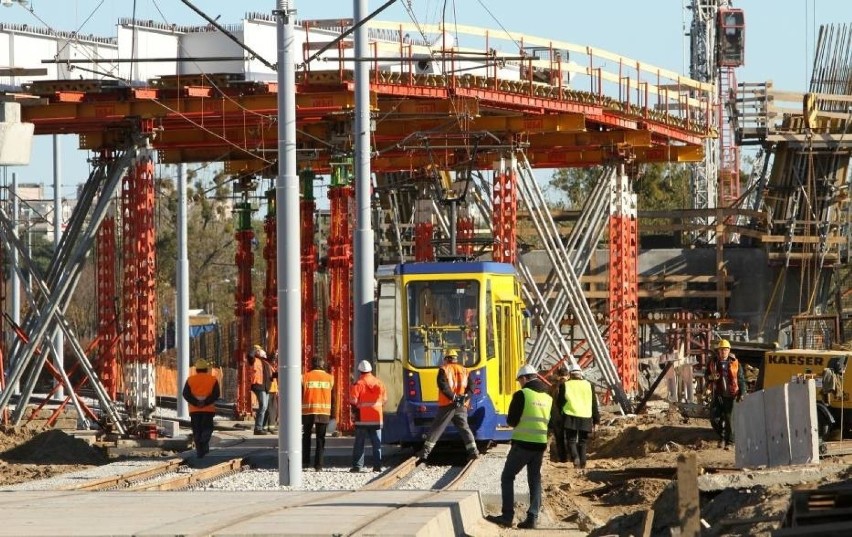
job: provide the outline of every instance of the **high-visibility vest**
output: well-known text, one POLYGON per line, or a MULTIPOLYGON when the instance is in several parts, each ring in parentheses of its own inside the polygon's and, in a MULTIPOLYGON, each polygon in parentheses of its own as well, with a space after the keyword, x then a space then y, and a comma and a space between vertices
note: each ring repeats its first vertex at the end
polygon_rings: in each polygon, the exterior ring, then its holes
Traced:
MULTIPOLYGON (((202 400, 208 397, 213 393, 213 389, 218 380, 210 373, 196 373, 188 377, 187 382, 191 392, 196 399, 202 400)), ((190 404, 189 409, 190 413, 200 412, 215 413, 215 405, 211 404, 201 407, 190 404)))
POLYGON ((547 433, 552 405, 552 399, 550 395, 544 392, 538 392, 528 388, 523 388, 522 391, 524 395, 524 407, 523 412, 518 424, 513 430, 512 439, 521 441, 545 444, 547 443, 547 433))
POLYGON ((382 382, 376 377, 370 373, 363 373, 355 384, 351 387, 350 394, 350 404, 358 408, 358 420, 355 421, 355 425, 368 425, 381 427, 383 424, 383 406, 387 401, 387 396, 385 388, 382 382))
POLYGON ((739 391, 738 378, 739 362, 733 354, 729 354, 727 360, 712 359, 708 367, 711 375, 716 377, 713 394, 726 397, 735 397, 739 391), (728 367, 726 367, 720 362, 726 362, 728 367))
POLYGON ((331 397, 334 380, 332 375, 320 369, 315 369, 303 374, 302 383, 303 392, 302 397, 302 415, 308 415, 314 414, 327 415, 331 415, 331 397))
MULTIPOLYGON (((443 364, 440 369, 444 371, 450 388, 455 395, 464 395, 467 389, 468 377, 468 370, 463 366, 456 363, 443 364)), ((438 406, 446 406, 454 403, 452 400, 447 398, 445 394, 439 390, 438 401, 438 406)))
POLYGON ((568 416, 572 416, 580 418, 591 418, 593 405, 592 400, 594 396, 592 385, 589 381, 582 379, 569 379, 565 384, 565 397, 566 401, 563 407, 563 413, 568 416))
POLYGON ((252 366, 252 376, 251 385, 264 385, 263 364, 262 359, 255 357, 252 366))

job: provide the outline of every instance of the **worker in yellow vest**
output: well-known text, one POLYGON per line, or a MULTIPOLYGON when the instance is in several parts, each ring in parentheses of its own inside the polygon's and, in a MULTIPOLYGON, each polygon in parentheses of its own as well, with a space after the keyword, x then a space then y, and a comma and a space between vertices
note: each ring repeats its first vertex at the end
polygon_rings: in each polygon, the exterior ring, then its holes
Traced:
POLYGON ((519 529, 535 529, 542 502, 541 467, 548 440, 548 427, 553 403, 547 387, 538 377, 536 369, 529 365, 524 365, 519 370, 516 378, 522 388, 514 393, 509 407, 506 423, 514 428, 510 448, 501 476, 502 513, 498 516, 494 515, 487 516, 486 520, 505 527, 512 527, 514 518, 514 482, 517 475, 523 468, 527 468, 530 501, 526 519, 518 524, 519 529))
POLYGON ((189 409, 192 432, 198 458, 203 458, 209 451, 209 443, 214 430, 215 402, 220 396, 220 390, 218 381, 211 373, 209 363, 202 358, 195 361, 195 373, 188 377, 182 391, 182 397, 189 405, 189 409))
POLYGON ((312 369, 302 376, 302 466, 307 467, 310 463, 310 443, 312 431, 316 427, 316 444, 314 460, 314 467, 316 471, 321 471, 323 467, 323 458, 326 432, 333 409, 333 397, 334 377, 325 370, 325 362, 322 358, 316 357, 312 360, 312 369))
POLYGON ((584 379, 581 367, 575 364, 569 368, 569 378, 559 390, 556 400, 556 407, 562 412, 562 424, 568 449, 575 468, 581 469, 586 467, 586 457, 587 439, 594 429, 600 422, 600 415, 596 396, 591 382, 584 379))

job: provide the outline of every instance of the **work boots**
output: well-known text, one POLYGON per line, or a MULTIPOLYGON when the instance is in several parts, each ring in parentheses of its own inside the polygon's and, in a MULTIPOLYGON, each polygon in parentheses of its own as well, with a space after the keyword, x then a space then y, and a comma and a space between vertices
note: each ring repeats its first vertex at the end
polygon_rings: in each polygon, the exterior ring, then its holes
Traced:
POLYGON ((528 515, 525 520, 519 523, 518 523, 517 527, 521 529, 536 529, 536 519, 528 515))

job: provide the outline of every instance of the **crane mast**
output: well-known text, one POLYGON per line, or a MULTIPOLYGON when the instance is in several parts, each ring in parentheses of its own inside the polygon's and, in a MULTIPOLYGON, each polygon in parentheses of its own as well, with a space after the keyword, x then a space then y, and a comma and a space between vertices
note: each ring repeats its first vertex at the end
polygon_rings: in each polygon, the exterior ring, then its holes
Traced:
MULTIPOLYGON (((692 19, 689 35, 690 39, 690 77, 698 81, 716 85, 718 81, 718 69, 716 59, 716 24, 719 8, 730 3, 728 0, 689 0, 692 19)), ((707 137, 704 142, 704 160, 691 166, 691 190, 693 197, 693 209, 712 209, 716 207, 719 157, 719 138, 707 137)), ((701 216, 699 223, 705 230, 709 230, 710 216, 701 216)), ((693 237, 699 241, 710 241, 710 231, 703 231, 703 237, 693 237)), ((718 115, 712 114, 710 120, 712 127, 718 127, 718 115)), ((710 108, 716 110, 716 102, 710 108)))

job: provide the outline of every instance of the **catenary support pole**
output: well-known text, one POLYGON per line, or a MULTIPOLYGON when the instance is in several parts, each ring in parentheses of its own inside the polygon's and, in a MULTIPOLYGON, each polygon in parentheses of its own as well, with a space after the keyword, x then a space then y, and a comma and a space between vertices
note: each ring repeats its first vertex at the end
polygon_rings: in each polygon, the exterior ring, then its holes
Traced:
POLYGON ((296 164, 295 40, 294 19, 296 12, 291 1, 277 0, 276 18, 277 36, 278 172, 276 184, 277 282, 278 289, 279 364, 280 423, 284 425, 279 428, 279 485, 297 487, 302 483, 301 411, 301 324, 300 281, 301 277, 299 219, 299 181, 296 164))
POLYGON ((177 416, 181 419, 188 419, 188 405, 181 395, 183 387, 188 377, 190 360, 189 351, 189 273, 187 231, 187 188, 186 165, 182 163, 177 167, 177 192, 178 196, 177 219, 177 263, 176 284, 177 288, 175 314, 175 340, 177 355, 177 416))
MULTIPOLYGON (((371 198, 372 190, 370 154, 371 113, 369 99, 369 64, 365 62, 356 62, 354 66, 355 94, 355 105, 356 115, 354 125, 355 153, 355 187, 356 217, 354 241, 354 264, 353 273, 354 295, 354 316, 353 337, 354 357, 353 364, 363 360, 374 360, 374 241, 371 217, 371 198)), ((362 58, 369 54, 368 41, 368 30, 365 25, 360 25, 355 33, 355 57, 362 58)), ((368 15, 367 0, 355 0, 354 9, 354 19, 356 25, 368 15)))
MULTIPOLYGON (((10 279, 11 292, 10 296, 11 302, 11 317, 16 326, 20 326, 21 320, 21 286, 22 280, 17 271, 12 271, 10 279)), ((14 231, 15 236, 19 238, 20 220, 20 206, 19 193, 17 179, 17 174, 12 172, 12 189, 11 194, 14 231)), ((9 248, 10 256, 10 266, 14 267, 19 265, 19 251, 15 248, 9 248)), ((21 348, 13 344, 16 336, 14 331, 9 331, 10 337, 8 343, 7 349, 21 348)), ((19 394, 19 382, 15 380, 8 388, 12 394, 19 394)), ((14 368, 18 358, 16 355, 10 356, 10 369, 14 368)))
MULTIPOLYGON (((63 231, 62 228, 62 210, 61 189, 62 185, 61 174, 60 140, 58 135, 52 135, 53 147, 53 171, 54 193, 54 213, 53 217, 54 239, 55 251, 59 250, 63 231)), ((64 333, 60 330, 56 330, 54 337, 54 365, 59 371, 64 371, 64 333)), ((57 381, 58 385, 55 395, 60 400, 64 398, 64 389, 59 381, 57 381)))

